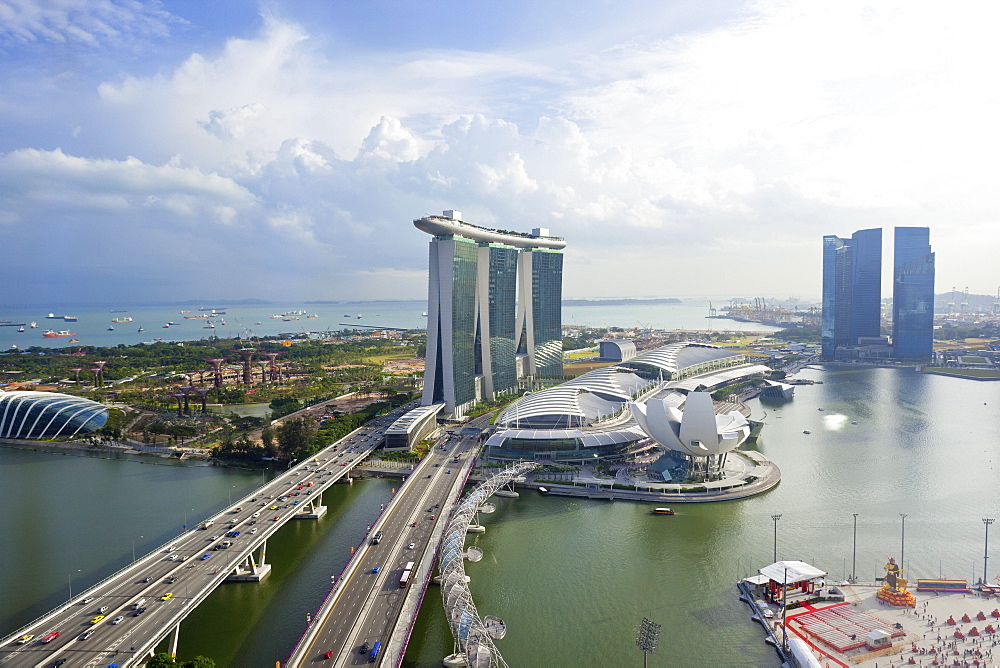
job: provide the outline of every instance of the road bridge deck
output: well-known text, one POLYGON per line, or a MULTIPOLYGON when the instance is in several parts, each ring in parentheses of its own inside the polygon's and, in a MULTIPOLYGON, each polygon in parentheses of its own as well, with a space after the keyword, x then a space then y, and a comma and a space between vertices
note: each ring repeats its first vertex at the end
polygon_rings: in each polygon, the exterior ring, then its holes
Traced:
MULTIPOLYGON (((344 478, 381 443, 381 433, 406 406, 349 434, 206 520, 208 528, 187 531, 0 641, 0 667, 49 666, 63 657, 73 666, 98 666, 113 661, 124 667, 136 664, 172 632, 176 633, 182 620, 218 586, 235 574, 264 577, 267 539, 288 522, 304 514, 299 511, 319 505, 323 491, 344 478), (53 632, 59 636, 46 643, 40 640, 53 632), (19 645, 18 638, 31 635, 31 640, 19 645), (232 545, 221 548, 226 540, 232 545)), ((171 644, 176 648, 176 634, 171 644)))

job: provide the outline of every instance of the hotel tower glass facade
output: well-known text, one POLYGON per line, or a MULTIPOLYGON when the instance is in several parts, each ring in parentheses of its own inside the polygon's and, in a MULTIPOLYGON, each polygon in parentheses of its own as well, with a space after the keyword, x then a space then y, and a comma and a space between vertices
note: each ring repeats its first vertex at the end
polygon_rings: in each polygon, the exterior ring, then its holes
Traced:
POLYGON ((528 375, 562 375, 561 303, 562 249, 566 242, 537 229, 530 235, 480 228, 461 221, 459 211, 446 211, 444 216, 430 216, 413 221, 416 227, 434 236, 430 244, 427 353, 422 404, 445 403, 445 415, 462 415, 476 400, 489 399, 518 388, 518 352, 525 354, 524 372, 528 375), (519 341, 525 348, 518 351, 519 341))
POLYGON ((932 355, 935 266, 935 257, 929 242, 929 227, 896 227, 894 238, 893 302, 893 351, 895 359, 928 363, 932 355))
POLYGON ((838 347, 857 346, 859 337, 879 337, 881 330, 881 267, 882 245, 881 228, 856 231, 849 240, 829 234, 823 238, 822 337, 822 355, 824 359, 834 359, 838 347))

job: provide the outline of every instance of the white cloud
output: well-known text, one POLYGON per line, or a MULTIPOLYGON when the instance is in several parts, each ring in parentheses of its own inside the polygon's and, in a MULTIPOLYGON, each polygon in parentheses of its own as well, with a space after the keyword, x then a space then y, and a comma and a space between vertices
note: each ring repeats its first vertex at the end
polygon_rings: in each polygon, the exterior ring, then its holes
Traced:
POLYGON ((662 294, 726 293, 738 272, 743 292, 782 294, 794 274, 797 294, 819 294, 819 237, 875 225, 931 225, 941 280, 964 284, 991 283, 989 249, 1000 243, 991 195, 1000 140, 998 98, 988 86, 999 50, 989 33, 993 8, 980 4, 950 8, 946 25, 934 7, 918 3, 807 3, 774 1, 749 4, 742 13, 698 32, 637 37, 582 54, 570 43, 536 45, 531 51, 463 52, 445 49, 373 55, 333 49, 299 25, 268 15, 258 35, 234 38, 152 75, 129 74, 100 84, 95 106, 66 122, 73 140, 97 142, 81 153, 25 147, 0 157, 0 218, 7 232, 71 226, 84 219, 122 254, 137 252, 107 230, 145 230, 156 243, 132 237, 147 265, 176 253, 189 268, 206 266, 245 295, 271 296, 290 277, 313 291, 303 297, 367 296, 422 297, 426 238, 409 224, 414 217, 455 206, 472 222, 506 228, 548 227, 567 238, 567 295, 651 294, 630 281, 651 280, 662 294), (978 243, 961 251, 964 231, 974 230, 978 243), (663 278, 686 275, 683 291, 663 278))
POLYGON ((181 21, 163 9, 155 2, 139 2, 128 0, 0 0, 0 42, 27 43, 37 42, 76 43, 91 47, 106 43, 116 43, 139 36, 166 36, 170 25, 181 21))

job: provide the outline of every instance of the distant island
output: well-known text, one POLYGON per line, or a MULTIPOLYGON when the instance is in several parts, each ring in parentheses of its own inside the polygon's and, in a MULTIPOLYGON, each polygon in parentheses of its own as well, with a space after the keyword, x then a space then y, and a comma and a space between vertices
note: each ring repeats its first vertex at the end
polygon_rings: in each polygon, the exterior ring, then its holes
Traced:
POLYGON ((655 305, 682 304, 681 300, 676 298, 661 298, 645 299, 626 298, 622 299, 570 299, 561 301, 564 306, 607 306, 630 305, 655 305))

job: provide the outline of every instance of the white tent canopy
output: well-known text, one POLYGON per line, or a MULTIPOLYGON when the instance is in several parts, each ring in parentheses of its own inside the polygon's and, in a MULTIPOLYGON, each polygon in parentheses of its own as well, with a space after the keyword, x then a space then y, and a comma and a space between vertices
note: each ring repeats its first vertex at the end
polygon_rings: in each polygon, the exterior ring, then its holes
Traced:
POLYGON ((808 564, 800 561, 779 561, 761 568, 758 572, 774 582, 792 584, 824 577, 828 574, 808 564))

